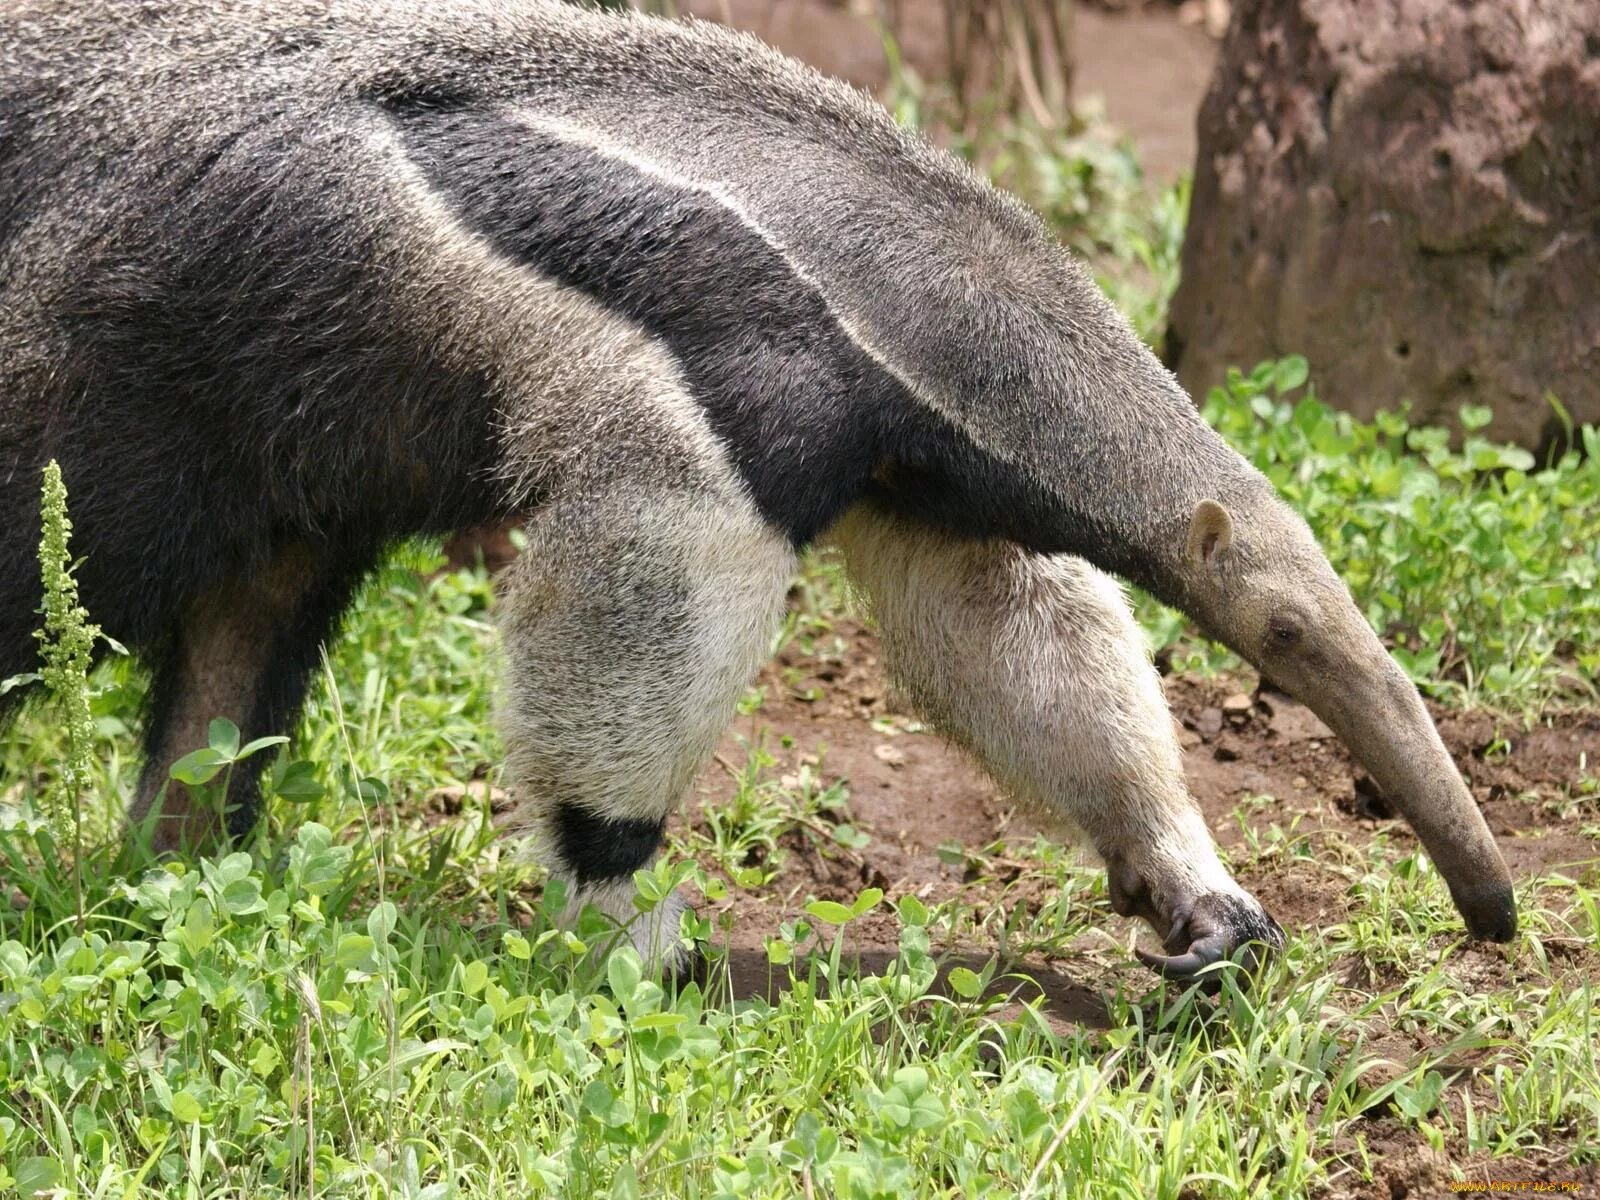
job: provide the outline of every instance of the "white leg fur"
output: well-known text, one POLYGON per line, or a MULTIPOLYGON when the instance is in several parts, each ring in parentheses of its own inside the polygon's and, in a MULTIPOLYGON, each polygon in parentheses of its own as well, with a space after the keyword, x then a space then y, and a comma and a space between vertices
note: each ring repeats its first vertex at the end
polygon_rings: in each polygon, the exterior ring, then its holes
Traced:
POLYGON ((642 917, 633 904, 632 872, 653 857, 657 832, 712 752, 744 688, 769 652, 794 564, 787 541, 764 524, 742 493, 640 491, 555 503, 542 508, 528 527, 529 546, 515 565, 500 616, 508 668, 500 705, 509 779, 519 796, 521 821, 539 837, 543 859, 573 887, 573 906, 591 903, 629 928, 644 959, 676 968, 679 902, 642 917))
POLYGON ((1169 710, 1143 640, 1117 583, 1075 557, 1034 555, 1006 542, 958 541, 866 506, 857 506, 830 533, 880 624, 885 660, 892 677, 923 715, 954 741, 966 747, 1013 796, 1079 830, 1107 864, 1118 911, 1144 916, 1159 930, 1198 896, 1214 893, 1246 896, 1221 864, 1203 817, 1187 791, 1169 710))

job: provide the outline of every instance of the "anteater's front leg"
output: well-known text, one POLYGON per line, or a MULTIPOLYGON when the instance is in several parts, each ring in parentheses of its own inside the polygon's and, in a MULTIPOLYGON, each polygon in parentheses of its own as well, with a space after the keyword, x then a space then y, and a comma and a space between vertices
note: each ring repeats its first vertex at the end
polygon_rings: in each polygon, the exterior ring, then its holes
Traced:
POLYGON ((861 505, 831 531, 880 624, 889 673, 926 718, 973 753, 1011 794, 1079 829, 1106 863, 1112 903, 1119 913, 1143 917, 1163 939, 1171 959, 1142 955, 1146 963, 1169 974, 1184 976, 1250 942, 1282 943, 1279 927, 1228 874, 1184 781, 1179 749, 1157 675, 1118 585, 1075 557, 1033 555, 1006 541, 960 541, 915 521, 861 505))
POLYGON ((661 491, 640 487, 557 502, 542 508, 526 529, 530 544, 512 569, 500 615, 507 668, 500 707, 509 774, 523 820, 539 838, 545 863, 572 888, 572 906, 591 903, 628 928, 643 958, 674 970, 685 963, 677 932, 682 904, 673 901, 642 917, 635 907, 632 874, 654 858, 667 818, 713 751, 744 687, 770 651, 794 559, 787 541, 764 524, 742 493, 661 491))

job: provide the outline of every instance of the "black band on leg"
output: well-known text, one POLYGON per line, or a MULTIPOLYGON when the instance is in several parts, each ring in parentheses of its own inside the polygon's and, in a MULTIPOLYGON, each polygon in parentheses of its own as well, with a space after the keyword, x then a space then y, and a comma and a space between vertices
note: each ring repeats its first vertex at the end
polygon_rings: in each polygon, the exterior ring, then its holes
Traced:
MULTIPOLYGON (((274 629, 268 669, 262 674, 250 707, 246 737, 292 732, 320 662, 325 643, 332 638, 356 588, 377 555, 369 549, 353 547, 328 555, 335 566, 325 570, 299 601, 293 613, 274 629)), ((239 843, 251 834, 262 818, 261 776, 270 758, 252 760, 233 775, 227 799, 227 825, 230 838, 239 843)))
POLYGON ((664 835, 665 819, 609 818, 594 813, 578 804, 564 801, 556 804, 554 818, 557 848, 565 865, 579 885, 631 877, 632 873, 648 864, 659 846, 664 835))

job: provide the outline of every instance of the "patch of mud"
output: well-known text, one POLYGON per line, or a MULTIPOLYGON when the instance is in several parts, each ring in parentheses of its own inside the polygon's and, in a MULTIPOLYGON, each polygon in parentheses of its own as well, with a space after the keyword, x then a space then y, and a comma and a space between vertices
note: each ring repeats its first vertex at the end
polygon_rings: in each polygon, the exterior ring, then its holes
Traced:
POLYGON ((1353 1166, 1333 1171, 1330 1193, 1344 1200, 1408 1200, 1474 1194, 1451 1187, 1458 1171, 1468 1182, 1502 1185, 1490 1194, 1594 1196, 1600 1184, 1600 1171, 1594 1163, 1575 1165, 1558 1149, 1501 1157, 1474 1155, 1466 1158, 1435 1150, 1419 1142, 1414 1131, 1396 1118, 1359 1120, 1350 1150, 1356 1162, 1362 1160, 1354 1145, 1357 1137, 1374 1174, 1370 1181, 1357 1178, 1353 1166))
MULTIPOLYGON (((1381 830, 1400 854, 1415 848, 1416 839, 1340 743, 1305 706, 1275 692, 1240 692, 1237 680, 1168 679, 1168 698, 1183 727, 1186 775, 1221 845, 1239 844, 1245 835, 1231 814, 1238 804, 1260 796, 1262 816, 1285 825, 1298 814, 1300 831, 1315 837, 1333 833, 1359 846, 1381 830)), ((1600 798, 1577 800, 1572 795, 1586 772, 1593 777, 1600 762, 1600 712, 1550 712, 1542 725, 1525 730, 1519 722, 1483 712, 1459 712, 1428 705, 1446 745, 1478 801, 1514 876, 1521 879, 1556 870, 1594 870, 1600 846, 1581 830, 1600 822, 1600 798)), ((1279 920, 1311 925, 1329 918, 1327 896, 1279 895, 1279 920)), ((1270 905, 1271 886, 1257 892, 1270 905)))

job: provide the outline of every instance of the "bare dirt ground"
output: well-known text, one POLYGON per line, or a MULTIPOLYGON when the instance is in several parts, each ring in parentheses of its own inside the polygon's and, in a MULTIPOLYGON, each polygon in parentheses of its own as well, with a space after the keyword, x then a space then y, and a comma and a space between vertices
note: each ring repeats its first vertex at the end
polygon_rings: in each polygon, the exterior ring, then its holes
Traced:
MULTIPOLYGON (((710 915, 728 919, 729 964, 736 993, 760 994, 775 986, 762 944, 782 920, 795 920, 811 897, 850 902, 866 887, 882 887, 891 901, 911 892, 931 905, 957 897, 973 903, 1036 904, 1046 898, 1003 888, 1010 872, 995 843, 1026 844, 1043 826, 1013 809, 968 758, 930 732, 903 732, 912 722, 883 680, 874 634, 852 622, 839 622, 844 652, 809 658, 795 644, 764 671, 761 710, 739 721, 697 787, 701 803, 690 802, 676 820, 705 826, 704 804, 725 804, 757 728, 778 775, 810 765, 826 783, 843 780, 848 788, 848 819, 871 840, 854 851, 793 832, 784 839, 778 876, 764 887, 740 892, 710 915), (953 846, 985 863, 982 881, 953 846)), ((1387 837, 1389 862, 1415 848, 1413 834, 1388 811, 1343 747, 1307 709, 1281 695, 1254 692, 1252 681, 1169 678, 1168 697, 1181 729, 1189 783, 1220 844, 1235 847, 1246 837, 1235 814, 1243 803, 1260 829, 1274 823, 1307 836, 1320 855, 1387 837)), ((1478 799, 1518 879, 1558 871, 1584 879, 1600 870, 1600 845, 1580 830, 1597 822, 1595 803, 1573 804, 1569 792, 1584 770, 1600 762, 1600 711, 1558 713, 1531 731, 1489 713, 1434 710, 1442 735, 1478 799)), ((1110 1019, 1104 997, 1119 983, 1130 987, 1126 941, 1132 925, 1106 913, 1104 941, 1068 947, 1060 958, 1028 955, 1006 965, 1029 981, 1003 980, 1020 998, 1044 994, 1046 1016, 1057 1026, 1103 1027, 1110 1019)), ((1354 901, 1333 877, 1303 860, 1267 858, 1263 867, 1241 854, 1240 880, 1291 932, 1339 922, 1354 901)), ((1379 1184, 1334 1195, 1388 1197, 1445 1193, 1448 1165, 1398 1122, 1375 1113, 1360 1132, 1379 1168, 1379 1184)), ((883 965, 896 953, 900 923, 886 906, 849 926, 848 949, 867 968, 883 965)), ((1451 951, 1453 971, 1486 987, 1515 986, 1517 963, 1498 949, 1466 947, 1451 951)), ((1496 1161, 1486 1177, 1585 1181, 1593 1195, 1594 1167, 1572 1168, 1554 1150, 1548 1157, 1496 1161)), ((1591 979, 1600 979, 1600 951, 1551 938, 1545 949, 1591 979)), ((952 965, 981 969, 997 951, 992 937, 943 947, 952 965)), ((1419 1051, 1400 1035, 1376 1030, 1377 1045, 1403 1061, 1419 1051)), ((1397 978, 1351 981, 1375 989, 1399 987, 1397 978)))

